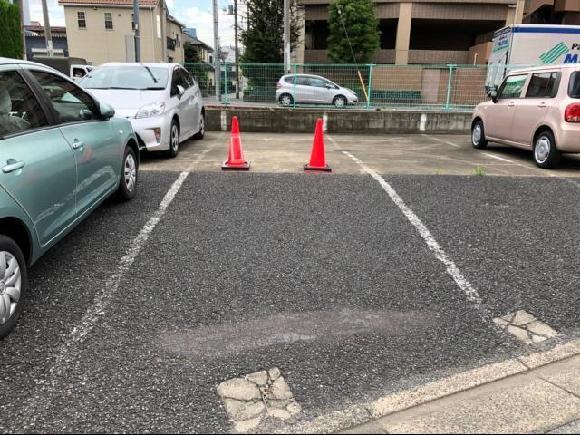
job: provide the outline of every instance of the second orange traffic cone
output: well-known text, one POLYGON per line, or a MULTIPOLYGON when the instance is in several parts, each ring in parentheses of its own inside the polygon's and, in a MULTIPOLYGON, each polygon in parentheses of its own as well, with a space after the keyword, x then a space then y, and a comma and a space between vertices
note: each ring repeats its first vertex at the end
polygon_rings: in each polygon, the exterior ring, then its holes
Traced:
POLYGON ((316 123, 315 132, 312 151, 311 153, 310 162, 304 166, 305 170, 330 172, 331 168, 326 164, 325 157, 324 132, 323 131, 323 119, 318 119, 316 123))
POLYGON ((224 170, 249 170, 250 164, 245 159, 243 153, 238 121, 237 117, 235 115, 232 119, 232 128, 230 144, 228 154, 228 159, 223 163, 222 168, 224 170))

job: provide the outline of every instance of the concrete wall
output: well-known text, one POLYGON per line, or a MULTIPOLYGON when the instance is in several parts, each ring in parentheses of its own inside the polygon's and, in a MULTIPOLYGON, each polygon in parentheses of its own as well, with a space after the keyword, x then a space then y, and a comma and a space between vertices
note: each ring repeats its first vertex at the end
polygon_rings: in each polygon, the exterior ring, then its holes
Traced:
POLYGON ((278 108, 207 108, 207 129, 211 131, 225 131, 231 129, 231 120, 234 115, 238 117, 242 132, 296 132, 313 133, 317 118, 326 118, 326 130, 330 133, 352 133, 377 134, 400 133, 465 133, 470 130, 471 120, 471 112, 430 111, 426 112, 416 111, 387 111, 300 109, 293 110, 278 108))

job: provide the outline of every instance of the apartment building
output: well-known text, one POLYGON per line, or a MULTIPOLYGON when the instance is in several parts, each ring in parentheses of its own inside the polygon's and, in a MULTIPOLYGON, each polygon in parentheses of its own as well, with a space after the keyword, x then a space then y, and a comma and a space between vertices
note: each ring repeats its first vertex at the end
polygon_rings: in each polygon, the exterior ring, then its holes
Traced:
MULTIPOLYGON (((64 10, 69 52, 70 56, 83 58, 95 65, 107 62, 119 62, 134 61, 134 32, 132 0, 59 0, 59 4, 63 6, 64 10)), ((139 0, 140 12, 140 44, 141 62, 184 62, 183 41, 183 25, 170 15, 164 0, 139 0)))
MULTIPOLYGON (((403 64, 452 63, 461 64, 484 63, 493 32, 506 25, 521 23, 527 0, 373 0, 377 17, 379 21, 380 41, 380 50, 375 54, 374 62, 403 64)), ((328 34, 328 7, 332 0, 298 0, 299 14, 304 25, 301 42, 295 51, 295 59, 299 62, 323 63, 328 61, 326 46, 328 34)))
POLYGON ((580 0, 527 0, 523 20, 527 24, 553 24, 580 25, 580 0))

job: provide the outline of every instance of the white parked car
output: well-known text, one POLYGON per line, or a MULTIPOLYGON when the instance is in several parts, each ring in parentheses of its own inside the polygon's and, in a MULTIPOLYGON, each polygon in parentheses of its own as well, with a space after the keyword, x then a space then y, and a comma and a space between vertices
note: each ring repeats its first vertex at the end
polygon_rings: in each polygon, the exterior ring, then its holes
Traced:
POLYGON ((169 157, 177 156, 181 142, 190 138, 203 139, 205 131, 205 111, 199 86, 188 71, 178 64, 147 63, 108 63, 100 66, 87 75, 79 84, 93 94, 99 101, 106 102, 114 108, 117 117, 122 117, 130 120, 140 143, 140 147, 152 151, 165 151, 169 157))

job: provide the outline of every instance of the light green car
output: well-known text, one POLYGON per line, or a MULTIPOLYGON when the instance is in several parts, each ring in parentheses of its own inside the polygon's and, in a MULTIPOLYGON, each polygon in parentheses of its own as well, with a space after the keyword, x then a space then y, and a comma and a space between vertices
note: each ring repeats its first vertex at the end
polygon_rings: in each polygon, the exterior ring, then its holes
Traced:
POLYGON ((13 59, 0 58, 0 339, 8 334, 15 325, 22 310, 21 300, 27 289, 27 268, 76 226, 108 197, 116 192, 122 200, 129 200, 135 196, 138 181, 139 151, 138 143, 129 121, 114 117, 114 111, 110 106, 100 103, 65 76, 46 66, 13 59))

